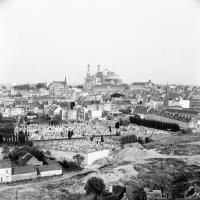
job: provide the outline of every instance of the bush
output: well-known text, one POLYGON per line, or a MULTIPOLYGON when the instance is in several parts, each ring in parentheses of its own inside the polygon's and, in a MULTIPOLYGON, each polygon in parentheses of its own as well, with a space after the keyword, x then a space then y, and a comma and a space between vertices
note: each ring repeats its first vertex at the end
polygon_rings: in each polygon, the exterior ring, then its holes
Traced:
POLYGON ((138 142, 138 140, 136 136, 137 135, 132 134, 130 135, 128 135, 121 137, 121 143, 124 144, 130 143, 134 143, 138 142))
POLYGON ((6 157, 7 159, 10 152, 10 150, 8 146, 9 145, 3 145, 2 155, 3 153, 4 155, 4 160, 6 157))
POLYGON ((192 129, 188 128, 188 129, 181 130, 183 131, 180 133, 185 134, 192 134, 192 132, 193 134, 192 129))
POLYGON ((75 154, 77 155, 73 156, 73 160, 77 160, 76 161, 78 165, 80 169, 81 167, 81 165, 85 159, 84 156, 83 156, 80 154, 75 154))
POLYGON ((87 180, 87 182, 86 187, 85 185, 86 195, 94 194, 96 200, 98 195, 99 196, 103 194, 105 190, 105 185, 103 179, 95 177, 93 177, 87 180))
POLYGON ((146 137, 145 139, 145 143, 148 143, 153 142, 153 139, 149 137, 146 137))
POLYGON ((75 170, 80 170, 80 167, 77 162, 69 161, 65 160, 62 162, 60 162, 61 166, 66 170, 70 170, 68 171, 75 170))
POLYGON ((111 194, 111 195, 103 197, 102 196, 102 200, 119 200, 119 195, 115 194, 111 194))

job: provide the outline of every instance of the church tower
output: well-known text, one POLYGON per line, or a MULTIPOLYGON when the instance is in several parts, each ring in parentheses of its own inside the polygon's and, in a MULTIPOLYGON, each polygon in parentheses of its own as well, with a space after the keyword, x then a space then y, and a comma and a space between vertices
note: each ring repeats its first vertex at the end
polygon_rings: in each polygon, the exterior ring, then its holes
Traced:
POLYGON ((64 86, 65 92, 67 88, 67 86, 66 76, 65 74, 64 86))

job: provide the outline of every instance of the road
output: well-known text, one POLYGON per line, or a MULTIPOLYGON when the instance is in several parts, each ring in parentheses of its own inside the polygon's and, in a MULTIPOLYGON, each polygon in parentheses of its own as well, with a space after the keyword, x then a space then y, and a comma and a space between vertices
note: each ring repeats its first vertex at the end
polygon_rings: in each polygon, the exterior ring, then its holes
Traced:
POLYGON ((13 183, 12 185, 4 184, 0 185, 0 192, 7 190, 14 189, 20 188, 18 189, 25 188, 38 188, 45 185, 46 184, 50 184, 55 183, 68 179, 72 178, 74 176, 83 174, 88 172, 92 172, 94 170, 82 170, 84 171, 72 172, 63 174, 62 176, 50 177, 48 179, 38 180, 39 181, 35 180, 30 182, 13 183))

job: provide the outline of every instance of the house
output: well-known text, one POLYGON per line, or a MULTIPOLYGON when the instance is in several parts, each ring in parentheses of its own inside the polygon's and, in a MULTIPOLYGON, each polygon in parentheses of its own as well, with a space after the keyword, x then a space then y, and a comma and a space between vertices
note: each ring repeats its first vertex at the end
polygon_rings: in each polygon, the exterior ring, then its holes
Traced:
POLYGON ((195 193, 188 198, 190 200, 200 200, 200 194, 195 192, 195 193))
POLYGON ((171 93, 167 93, 164 97, 164 104, 163 102, 164 107, 175 107, 188 108, 186 109, 190 108, 190 100, 186 99, 183 99, 181 95, 177 93, 175 93, 169 92, 171 93))
POLYGON ((18 162, 20 166, 39 166, 43 165, 43 162, 38 161, 38 159, 29 153, 27 153, 25 154, 19 158, 18 162))
POLYGON ((104 84, 102 85, 95 85, 93 88, 93 92, 105 92, 103 93, 112 92, 120 92, 125 90, 126 89, 125 85, 121 84, 117 85, 104 84))
POLYGON ((63 120, 67 119, 66 118, 66 110, 62 108, 60 107, 62 106, 55 104, 53 104, 49 106, 46 108, 45 114, 47 114, 51 117, 54 118, 52 117, 58 116, 63 120))
POLYGON ((131 85, 130 89, 133 90, 140 90, 153 87, 155 84, 150 80, 147 82, 135 82, 131 85))
POLYGON ((12 181, 17 181, 24 180, 33 179, 37 178, 37 172, 36 167, 32 166, 25 166, 23 167, 16 167, 12 168, 12 181))
POLYGON ((11 182, 11 170, 12 172, 11 167, 11 163, 9 159, 3 159, 5 160, 0 160, 0 183, 11 182))
POLYGON ((189 115, 185 113, 188 112, 186 113, 196 112, 194 111, 188 111, 184 110, 183 112, 178 112, 180 110, 176 110, 177 112, 173 112, 175 109, 171 109, 162 110, 151 108, 147 106, 141 105, 139 105, 135 108, 134 113, 135 114, 141 116, 144 118, 146 118, 150 119, 167 123, 174 123, 179 125, 181 129, 182 127, 183 129, 192 128, 197 128, 198 124, 198 118, 195 116, 189 115))
POLYGON ((197 111, 200 111, 200 99, 196 98, 190 98, 190 108, 197 111))
POLYGON ((53 164, 49 165, 45 165, 41 166, 38 167, 39 175, 39 176, 44 177, 48 176, 61 175, 62 173, 62 167, 58 164, 53 164))

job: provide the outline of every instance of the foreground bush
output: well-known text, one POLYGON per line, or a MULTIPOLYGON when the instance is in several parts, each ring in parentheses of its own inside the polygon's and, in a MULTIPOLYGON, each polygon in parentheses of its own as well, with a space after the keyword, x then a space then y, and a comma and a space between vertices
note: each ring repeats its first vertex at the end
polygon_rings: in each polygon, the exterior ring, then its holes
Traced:
POLYGON ((76 170, 74 171, 79 170, 81 169, 81 168, 79 164, 77 162, 64 160, 63 162, 60 162, 61 166, 67 171, 71 171, 76 170))
POLYGON ((105 191, 105 187, 106 187, 104 183, 103 179, 95 177, 93 177, 87 180, 87 182, 86 187, 85 185, 86 195, 88 195, 93 194, 94 196, 94 200, 97 200, 97 197, 103 195, 103 194, 105 191))

